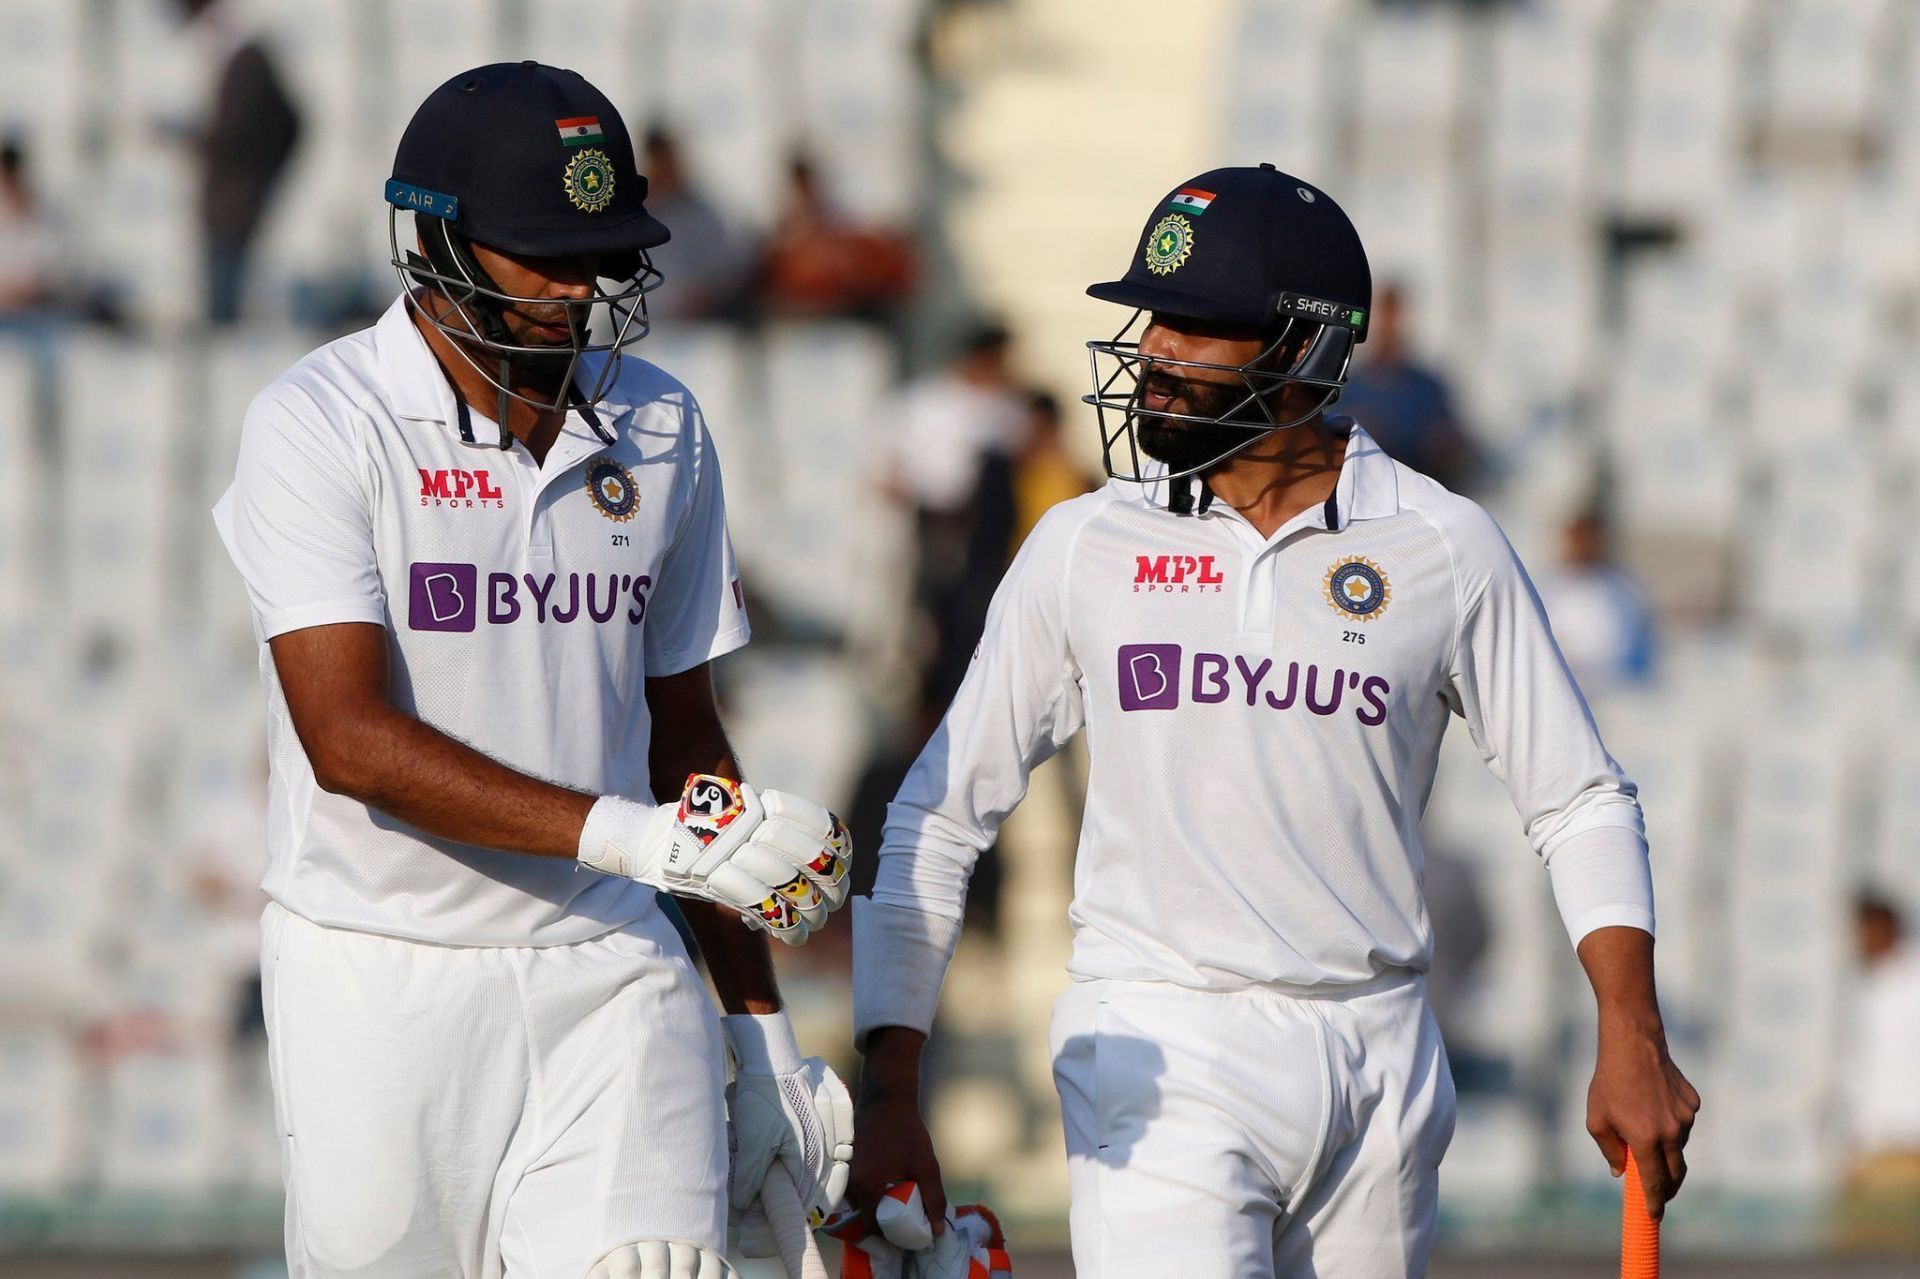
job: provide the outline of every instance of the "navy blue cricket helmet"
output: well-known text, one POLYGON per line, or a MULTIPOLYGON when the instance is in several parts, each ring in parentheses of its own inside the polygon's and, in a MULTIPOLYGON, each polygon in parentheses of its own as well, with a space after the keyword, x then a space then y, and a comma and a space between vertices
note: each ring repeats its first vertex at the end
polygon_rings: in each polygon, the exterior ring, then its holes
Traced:
POLYGON ((1125 480, 1181 479, 1213 468, 1272 431, 1299 425, 1323 414, 1344 387, 1354 347, 1366 335, 1371 299, 1371 272, 1359 235, 1340 206, 1321 189, 1268 165, 1211 169, 1165 195, 1150 212, 1125 275, 1088 287, 1095 298, 1134 308, 1133 316, 1113 340, 1089 342, 1095 389, 1083 399, 1098 412, 1107 473, 1125 480), (1261 336, 1260 355, 1241 366, 1218 366, 1143 356, 1129 335, 1144 317, 1170 316, 1261 336), (1180 374, 1203 371, 1234 374, 1243 393, 1217 415, 1150 410, 1142 400, 1142 379, 1152 370, 1180 374), (1232 428, 1222 452, 1182 469, 1155 470, 1143 462, 1137 432, 1143 422, 1174 421, 1232 428), (1297 398, 1280 414, 1281 392, 1291 385, 1318 388, 1306 407, 1297 398), (1122 439, 1127 443, 1127 458, 1114 456, 1122 439))
POLYGON ((548 410, 598 402, 614 385, 621 351, 647 335, 645 296, 663 280, 647 253, 669 239, 669 232, 645 208, 646 187, 625 124, 611 101, 577 72, 526 61, 486 65, 455 76, 434 90, 417 110, 401 138, 386 189, 392 262, 415 305, 501 394, 502 428, 509 396, 548 410), (471 249, 476 243, 511 255, 592 260, 598 279, 588 297, 566 301, 510 295, 488 276, 471 249), (564 307, 569 341, 542 345, 514 335, 505 313, 526 307, 564 307), (590 387, 574 384, 583 356, 608 354, 590 387), (607 306, 612 337, 597 343, 591 336, 594 307, 607 306), (397 214, 413 213, 419 249, 400 245, 397 214), (525 391, 528 369, 541 369, 539 394, 525 391), (492 355, 491 369, 472 356, 471 347, 492 355))

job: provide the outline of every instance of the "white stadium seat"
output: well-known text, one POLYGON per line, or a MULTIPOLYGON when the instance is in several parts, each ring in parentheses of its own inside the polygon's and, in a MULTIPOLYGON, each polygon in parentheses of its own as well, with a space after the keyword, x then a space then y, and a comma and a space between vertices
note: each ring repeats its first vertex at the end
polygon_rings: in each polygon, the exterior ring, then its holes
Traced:
POLYGON ((1413 167, 1428 173, 1444 172, 1463 102, 1466 72, 1467 23, 1463 14, 1452 6, 1404 6, 1381 10, 1359 30, 1357 55, 1358 107, 1355 125, 1361 165, 1370 169, 1413 167))
POLYGON ((1895 6, 1883 0, 1793 0, 1781 7, 1769 35, 1766 57, 1766 123, 1778 141, 1789 141, 1798 136, 1855 133, 1865 128, 1874 104, 1876 41, 1888 33, 1895 6))
POLYGON ((40 592, 45 544, 42 522, 47 516, 42 500, 46 472, 36 366, 33 349, 22 342, 0 343, 0 455, 10 460, 0 471, 0 626, 28 617, 40 592))
POLYGON ((917 210, 921 184, 918 139, 922 114, 921 83, 915 51, 921 0, 824 0, 799 7, 793 19, 798 25, 795 68, 801 121, 833 201, 859 221, 900 226, 908 224, 917 210))
MULTIPOLYGON (((1600 315, 1601 289, 1600 263, 1590 241, 1571 236, 1562 241, 1498 246, 1489 258, 1485 280, 1487 327, 1484 359, 1504 365, 1513 384, 1529 388, 1531 400, 1545 399, 1571 386, 1584 385, 1590 373, 1600 315)), ((1526 424, 1524 418, 1486 419, 1475 423, 1481 434, 1498 443, 1510 443, 1526 424)))
POLYGON ((513 55, 499 0, 393 0, 372 8, 385 21, 372 33, 381 56, 374 60, 385 91, 382 109, 388 122, 387 147, 382 163, 390 166, 392 150, 415 109, 436 88, 464 70, 507 59, 513 55))
POLYGON ((1286 0, 1251 0, 1239 6, 1233 35, 1223 45, 1224 103, 1222 155, 1266 159, 1287 171, 1307 176, 1325 171, 1333 142, 1333 114, 1326 109, 1334 76, 1329 44, 1340 23, 1340 5, 1329 3, 1303 5, 1286 0))
POLYGON ((641 40, 644 6, 621 0, 541 0, 521 7, 526 37, 516 55, 579 71, 616 105, 638 144, 645 82, 641 40))
POLYGON ((108 1066, 100 1175, 101 1188, 111 1192, 149 1193, 159 1191, 189 1194, 214 1189, 225 1177, 228 1133, 224 1098, 226 1070, 222 1056, 208 1048, 185 1048, 176 1052, 133 1052, 108 1066))
POLYGON ((792 129, 791 106, 783 97, 782 62, 788 51, 782 47, 778 20, 786 10, 772 0, 666 0, 652 37, 659 41, 657 71, 662 100, 655 107, 684 142, 691 181, 710 194, 730 224, 764 230, 784 202, 786 159, 799 140, 792 129))
POLYGON ((0 1197, 53 1198, 70 1190, 84 1178, 86 1150, 83 1101, 86 1083, 82 1060, 68 1032, 53 1026, 12 1023, 0 1028, 0 1197))
POLYGON ((1725 185, 1735 160, 1742 83, 1738 70, 1738 39, 1752 6, 1747 0, 1654 0, 1629 28, 1629 58, 1623 166, 1617 199, 1631 213, 1654 216, 1680 216, 1699 212, 1725 185))
POLYGON ((61 367, 63 385, 89 388, 86 395, 65 397, 61 422, 63 440, 58 551, 65 561, 66 614, 74 627, 138 640, 187 602, 178 598, 179 566, 173 535, 180 516, 173 446, 184 407, 179 365, 162 345, 86 337, 71 340, 61 367))
POLYGON ((1600 73, 1600 37, 1591 12, 1578 6, 1545 4, 1502 8, 1495 15, 1492 98, 1486 136, 1492 223, 1502 229, 1541 224, 1560 229, 1580 222, 1590 194, 1592 152, 1600 73))
POLYGON ((69 0, 7 0, 0 8, 0 25, 6 36, 0 40, 0 134, 19 134, 25 139, 30 167, 55 205, 98 188, 99 165, 84 143, 100 111, 90 92, 99 63, 97 34, 91 21, 97 11, 69 0))

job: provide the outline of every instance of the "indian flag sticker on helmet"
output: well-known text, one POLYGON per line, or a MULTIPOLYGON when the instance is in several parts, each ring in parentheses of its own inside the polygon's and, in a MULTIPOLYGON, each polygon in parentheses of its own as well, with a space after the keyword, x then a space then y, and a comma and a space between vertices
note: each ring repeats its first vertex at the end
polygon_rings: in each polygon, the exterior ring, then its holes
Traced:
POLYGON ((1177 212, 1186 212, 1197 216, 1205 211, 1216 197, 1215 193, 1197 188, 1185 188, 1178 191, 1170 198, 1168 207, 1177 212))
POLYGON ((598 117, 589 116, 557 119, 555 123, 561 141, 569 148, 603 142, 604 136, 598 117))

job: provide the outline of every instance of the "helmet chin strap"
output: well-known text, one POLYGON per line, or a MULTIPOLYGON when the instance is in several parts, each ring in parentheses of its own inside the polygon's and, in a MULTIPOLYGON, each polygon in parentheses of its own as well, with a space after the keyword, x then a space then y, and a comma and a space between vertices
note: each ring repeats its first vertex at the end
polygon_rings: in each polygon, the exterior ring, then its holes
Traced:
POLYGON ((1215 495, 1203 479, 1200 484, 1197 503, 1194 492, 1194 474, 1188 474, 1177 477, 1169 482, 1168 510, 1177 515, 1189 515, 1204 514, 1211 508, 1215 495))

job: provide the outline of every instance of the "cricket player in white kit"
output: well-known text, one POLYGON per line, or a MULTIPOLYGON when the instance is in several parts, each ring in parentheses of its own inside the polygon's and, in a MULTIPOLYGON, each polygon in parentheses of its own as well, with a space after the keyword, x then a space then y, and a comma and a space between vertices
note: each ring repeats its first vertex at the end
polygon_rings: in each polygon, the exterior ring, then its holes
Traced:
POLYGON ((939 1216, 938 1168, 918 1110, 919 1057, 960 925, 968 874, 1040 762, 1084 729, 1092 766, 1074 877, 1072 984, 1056 1007, 1051 1041, 1069 1154, 1073 1256, 1082 1278, 1179 1274, 1184 1279, 1383 1279, 1424 1274, 1435 1227, 1437 1169, 1453 1130, 1454 1089, 1423 985, 1433 939, 1422 899, 1419 826, 1449 716, 1460 716, 1519 810, 1596 994, 1601 1029, 1588 1124, 1617 1173, 1631 1145, 1656 1213, 1684 1176, 1681 1152, 1699 1097, 1669 1060, 1652 986, 1652 892, 1636 791, 1604 749, 1515 553, 1483 510, 1385 456, 1358 423, 1326 415, 1366 328, 1371 278, 1359 237, 1332 198, 1269 165, 1207 172, 1155 205, 1125 278, 1088 290, 1147 318, 1138 340, 1091 343, 1110 484, 1048 513, 1001 583, 968 679, 890 808, 873 896, 855 902, 855 1024, 865 1055, 851 1196, 871 1205, 889 1182, 917 1180, 939 1216))
POLYGON ((850 849, 841 823, 815 803, 743 785, 717 716, 707 664, 748 639, 714 446, 688 388, 623 350, 646 333, 644 294, 660 282, 646 255, 668 232, 646 212, 630 139, 611 103, 576 73, 524 62, 476 68, 435 90, 406 129, 386 191, 402 295, 374 327, 318 349, 261 393, 248 412, 235 479, 214 516, 251 595, 269 703, 270 827, 262 960, 271 1067, 284 1162, 287 1252, 293 1275, 716 1279, 725 1273, 730 1168, 724 1038, 734 1051, 732 1207, 748 1207, 774 1158, 821 1213, 842 1194, 851 1128, 845 1092, 820 1062, 800 1060, 758 929, 797 945, 841 902, 850 849), (655 891, 677 894, 728 1015, 723 1028, 655 891))

